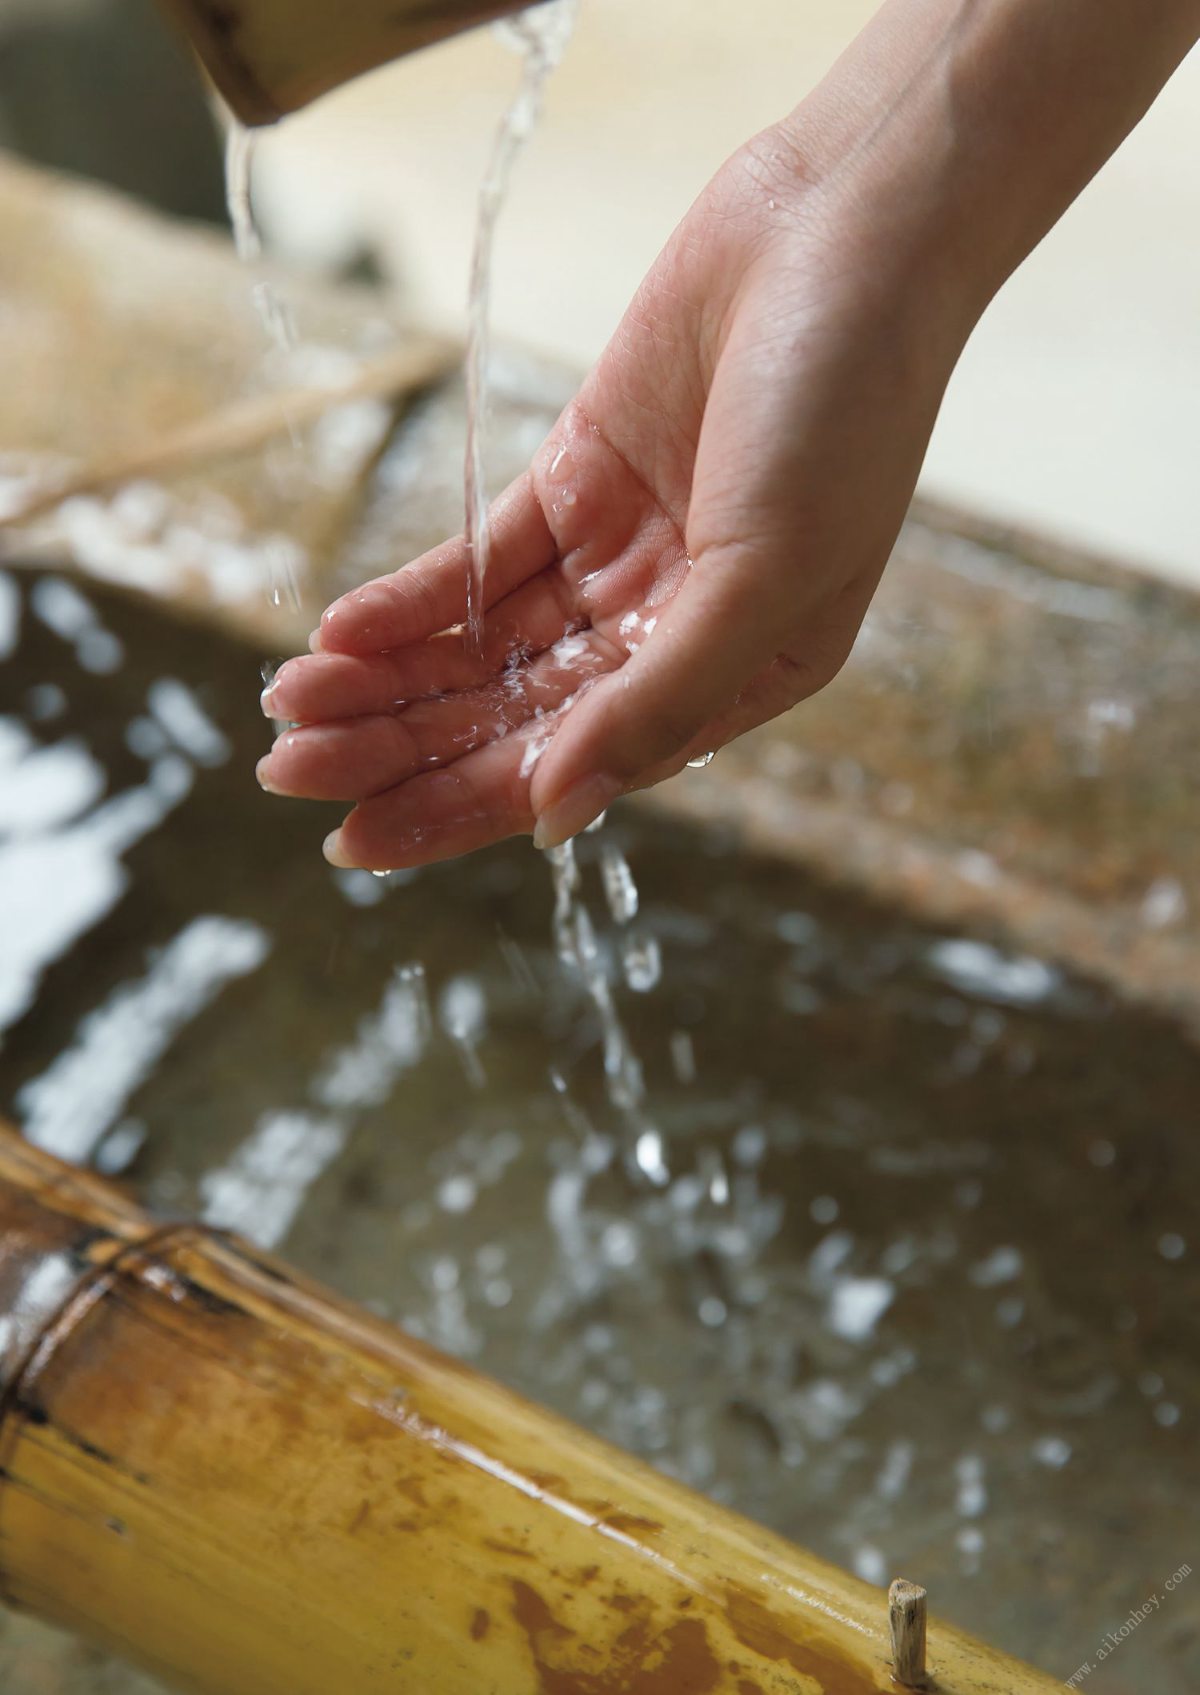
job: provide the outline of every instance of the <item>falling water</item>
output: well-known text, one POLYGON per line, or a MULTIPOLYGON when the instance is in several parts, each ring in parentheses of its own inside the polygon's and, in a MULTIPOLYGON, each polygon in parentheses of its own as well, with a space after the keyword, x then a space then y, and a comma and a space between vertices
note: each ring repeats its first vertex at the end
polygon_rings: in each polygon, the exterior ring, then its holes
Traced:
MULTIPOLYGON (((568 46, 577 15, 578 0, 549 0, 496 27, 497 34, 524 57, 518 90, 500 124, 479 195, 477 230, 470 277, 468 342, 466 362, 467 438, 465 473, 466 535, 469 553, 467 639, 477 652, 483 648, 484 588, 490 548, 488 503, 482 456, 488 408, 491 285, 496 229, 517 160, 541 113, 547 81, 568 46)), ((607 1095, 625 1124, 633 1165, 655 1186, 669 1182, 661 1134, 646 1114, 643 1071, 618 1012, 592 920, 581 894, 580 870, 572 842, 549 853, 554 889, 554 936, 560 961, 579 980, 595 1010, 601 1027, 607 1095)), ((618 952, 624 979, 635 990, 646 993, 658 982, 662 966, 657 942, 628 928, 638 912, 638 890, 628 863, 616 847, 606 843, 601 855, 601 871, 609 912, 622 931, 618 952)), ((548 743, 534 740, 526 756, 532 765, 548 743)))
POLYGON ((639 906, 639 894, 631 869, 625 856, 613 843, 605 843, 601 850, 601 869, 606 899, 613 918, 618 924, 627 925, 636 917, 639 906))
MULTIPOLYGON (((226 199, 237 255, 247 266, 258 266, 262 259, 263 246, 253 207, 252 178, 258 135, 230 116, 227 135, 225 161, 226 199)), ((253 288, 254 301, 266 333, 281 352, 291 352, 298 342, 295 327, 289 309, 271 282, 263 278, 256 281, 253 288)))
MULTIPOLYGON (((594 1008, 601 1028, 606 1093, 625 1126, 628 1158, 639 1176, 659 1188, 670 1182, 662 1134, 646 1110, 646 1091, 643 1070, 615 1004, 609 977, 588 909, 582 898, 580 870, 573 841, 548 851, 555 897, 553 925, 556 948, 561 963, 579 980, 594 1008)), ((626 924, 637 907, 637 889, 624 857, 607 844, 603 852, 604 880, 611 911, 619 924, 626 924), (613 870, 618 860, 624 871, 613 870)), ((636 984, 630 976, 631 986, 649 988, 653 983, 636 984)), ((623 948, 623 962, 629 969, 623 948)))
POLYGON ((496 225, 509 188, 513 168, 540 115, 546 84, 568 45, 577 15, 578 0, 549 0, 496 27, 496 34, 524 57, 518 91, 499 125, 479 195, 476 237, 471 267, 466 365, 467 417, 465 531, 470 557, 468 588, 468 638, 477 652, 482 648, 484 615, 484 583, 491 546, 483 455, 488 406, 491 283, 496 225))
POLYGON ((251 178, 256 138, 253 132, 231 116, 228 121, 225 158, 226 199, 238 257, 246 263, 256 262, 261 256, 262 247, 253 212, 251 196, 251 178))
MULTIPOLYGON (((225 159, 226 202, 238 258, 249 267, 259 267, 264 249, 253 209, 252 177, 258 135, 229 115, 225 159)), ((268 339, 280 353, 294 352, 298 338, 289 309, 273 284, 262 276, 253 283, 252 298, 268 339)), ((291 554, 284 546, 274 546, 269 553, 267 593, 272 604, 278 608, 286 598, 293 610, 300 611, 301 599, 291 554)), ((295 451, 301 448, 299 432, 284 405, 284 416, 295 451)))

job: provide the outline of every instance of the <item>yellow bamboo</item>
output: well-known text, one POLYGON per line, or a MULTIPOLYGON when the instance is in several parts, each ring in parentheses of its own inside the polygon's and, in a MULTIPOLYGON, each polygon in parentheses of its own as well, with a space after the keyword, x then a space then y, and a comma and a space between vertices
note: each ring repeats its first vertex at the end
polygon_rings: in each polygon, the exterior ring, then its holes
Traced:
MULTIPOLYGON (((712 1504, 316 1288, 241 1243, 190 1225, 156 1227, 106 1183, 69 1170, 0 1129, 0 1580, 5 1598, 95 1639, 182 1689, 217 1695, 878 1695, 894 1692, 886 1596, 712 1504)), ((928 1640, 930 1678, 941 1695, 1049 1695, 1053 1682, 934 1622, 928 1640)))
POLYGON ((529 0, 352 0, 333 6, 326 0, 163 0, 163 4, 187 33, 218 89, 241 121, 253 125, 270 123, 367 69, 518 8, 529 0))

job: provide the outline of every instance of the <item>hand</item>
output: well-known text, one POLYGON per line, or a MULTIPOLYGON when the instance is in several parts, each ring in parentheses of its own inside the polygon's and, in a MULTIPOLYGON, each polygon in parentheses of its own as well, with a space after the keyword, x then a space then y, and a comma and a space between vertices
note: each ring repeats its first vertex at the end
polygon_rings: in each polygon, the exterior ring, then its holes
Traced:
POLYGON ((966 332, 925 323, 921 287, 896 274, 894 231, 811 179, 802 149, 782 126, 755 139, 720 172, 667 245, 610 345, 524 475, 493 506, 484 652, 477 657, 464 639, 468 551, 461 537, 335 602, 323 616, 316 653, 285 663, 263 702, 272 717, 294 722, 259 766, 260 781, 275 792, 357 803, 325 848, 333 863, 383 869, 445 858, 530 829, 541 847, 560 843, 593 821, 620 793, 658 781, 823 687, 846 660, 908 505, 945 384, 966 332))
POLYGON ((495 505, 483 656, 463 644, 468 554, 461 538, 336 602, 324 615, 316 654, 285 664, 264 703, 271 716, 296 722, 258 767, 264 784, 281 792, 358 803, 325 848, 334 863, 384 869, 447 857, 532 828, 539 845, 553 846, 589 824, 619 793, 657 781, 820 689, 846 659, 909 502, 945 385, 980 310, 1137 120, 1200 33, 1200 0, 1058 0, 888 0, 823 83, 788 119, 749 144, 719 173, 667 245, 611 343, 531 466, 495 505))

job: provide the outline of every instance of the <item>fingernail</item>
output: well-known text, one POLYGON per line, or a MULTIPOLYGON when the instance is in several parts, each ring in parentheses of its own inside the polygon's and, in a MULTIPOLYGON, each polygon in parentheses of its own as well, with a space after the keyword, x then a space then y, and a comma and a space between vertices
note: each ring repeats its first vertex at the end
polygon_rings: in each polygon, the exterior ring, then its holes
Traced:
POLYGON ((277 715, 272 709, 272 704, 274 692, 274 684, 264 687, 260 695, 260 708, 267 717, 276 717, 277 715))
POLYGON ((255 772, 258 783, 264 791, 273 794, 282 793, 273 786, 269 778, 268 771, 270 760, 270 755, 266 755, 257 762, 255 772))
POLYGON ((319 627, 308 636, 308 645, 310 652, 315 654, 323 651, 322 634, 321 628, 319 627))
POLYGON ((544 808, 537 819, 533 838, 535 847, 545 849, 560 846, 593 823, 622 792, 622 785, 610 775, 600 774, 579 780, 554 801, 544 808))
POLYGON ((342 844, 342 834, 340 829, 333 831, 325 838, 322 851, 326 861, 335 867, 349 869, 354 867, 354 862, 346 853, 342 844))

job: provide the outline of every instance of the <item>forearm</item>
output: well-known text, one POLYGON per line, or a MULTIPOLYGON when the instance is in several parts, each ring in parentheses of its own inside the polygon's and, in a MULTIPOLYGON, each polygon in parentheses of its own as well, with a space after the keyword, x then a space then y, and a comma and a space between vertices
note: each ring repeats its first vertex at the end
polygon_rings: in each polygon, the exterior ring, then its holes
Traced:
POLYGON ((894 252, 896 263, 978 311, 1044 235, 1143 115, 1200 34, 1200 0, 977 0, 889 0, 813 94, 780 128, 804 165, 830 192, 863 208, 877 250, 894 252))

